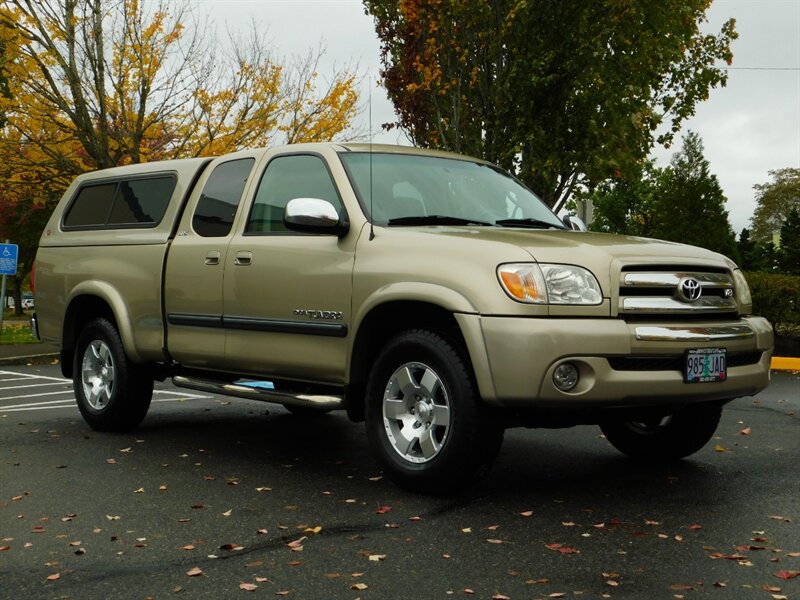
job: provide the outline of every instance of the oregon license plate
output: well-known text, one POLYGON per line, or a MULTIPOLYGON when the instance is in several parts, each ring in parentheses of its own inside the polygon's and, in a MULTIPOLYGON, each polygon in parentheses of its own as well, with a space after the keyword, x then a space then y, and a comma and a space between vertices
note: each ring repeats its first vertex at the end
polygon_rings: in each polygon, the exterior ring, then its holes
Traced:
POLYGON ((685 356, 684 375, 685 382, 690 383, 702 383, 724 381, 727 379, 727 372, 726 349, 722 348, 704 348, 688 350, 685 356))

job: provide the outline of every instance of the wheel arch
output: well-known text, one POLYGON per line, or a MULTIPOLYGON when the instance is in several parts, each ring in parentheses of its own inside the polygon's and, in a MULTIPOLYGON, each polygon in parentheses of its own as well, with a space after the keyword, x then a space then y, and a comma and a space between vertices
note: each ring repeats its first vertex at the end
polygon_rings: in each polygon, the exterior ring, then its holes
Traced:
POLYGON ((347 391, 349 398, 347 404, 348 416, 355 422, 364 421, 364 393, 370 368, 383 343, 399 332, 410 329, 428 329, 437 333, 448 339, 464 352, 468 362, 470 358, 466 340, 453 311, 436 303, 426 301, 393 299, 374 306, 360 319, 350 355, 348 386, 347 391))
POLYGON ((62 334, 61 353, 61 364, 62 374, 66 377, 72 378, 72 359, 77 341, 83 327, 93 319, 102 317, 112 322, 119 332, 126 353, 132 361, 138 362, 140 358, 135 348, 133 332, 127 308, 118 291, 111 285, 105 282, 84 282, 73 290, 67 303, 62 334))

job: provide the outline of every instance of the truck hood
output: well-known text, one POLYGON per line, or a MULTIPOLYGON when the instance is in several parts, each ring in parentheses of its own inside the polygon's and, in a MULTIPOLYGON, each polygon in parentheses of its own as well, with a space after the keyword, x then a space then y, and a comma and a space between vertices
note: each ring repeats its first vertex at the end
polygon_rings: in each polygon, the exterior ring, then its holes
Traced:
POLYGON ((472 245, 477 248, 494 247, 497 263, 518 261, 519 249, 527 252, 533 260, 542 263, 557 263, 578 265, 588 269, 596 276, 607 298, 621 268, 630 265, 682 265, 693 268, 735 269, 736 265, 724 256, 700 247, 660 240, 603 233, 551 230, 533 230, 516 228, 486 227, 464 227, 436 226, 438 227, 413 228, 416 234, 427 232, 436 237, 486 242, 472 245), (507 258, 503 258, 502 246, 507 246, 507 258))

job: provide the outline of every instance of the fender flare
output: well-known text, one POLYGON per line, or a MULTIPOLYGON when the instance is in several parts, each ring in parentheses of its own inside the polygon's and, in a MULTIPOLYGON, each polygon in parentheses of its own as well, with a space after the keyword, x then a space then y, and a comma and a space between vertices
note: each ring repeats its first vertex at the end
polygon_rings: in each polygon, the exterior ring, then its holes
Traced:
POLYGON ((66 314, 70 314, 70 308, 75 300, 82 296, 92 296, 102 300, 111 308, 126 353, 132 362, 142 362, 141 357, 135 346, 133 331, 129 310, 118 289, 108 282, 95 280, 89 280, 81 282, 71 290, 66 303, 67 309, 66 314))

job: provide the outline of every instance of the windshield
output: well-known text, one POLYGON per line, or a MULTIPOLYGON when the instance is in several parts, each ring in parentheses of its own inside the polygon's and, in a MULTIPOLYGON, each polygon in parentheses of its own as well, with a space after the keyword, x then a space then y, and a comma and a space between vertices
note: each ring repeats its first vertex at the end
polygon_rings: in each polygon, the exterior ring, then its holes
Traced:
POLYGON ((494 167, 464 160, 415 155, 380 153, 372 153, 372 198, 370 202, 370 153, 353 152, 339 154, 367 216, 377 225, 400 226, 435 224, 474 224, 564 229, 564 225, 539 198, 508 174, 494 167))

